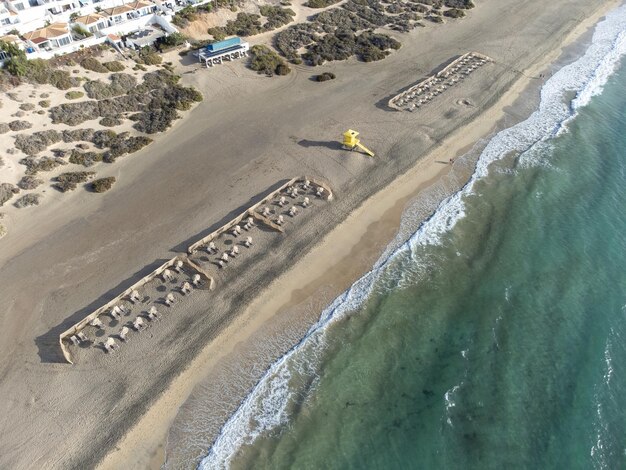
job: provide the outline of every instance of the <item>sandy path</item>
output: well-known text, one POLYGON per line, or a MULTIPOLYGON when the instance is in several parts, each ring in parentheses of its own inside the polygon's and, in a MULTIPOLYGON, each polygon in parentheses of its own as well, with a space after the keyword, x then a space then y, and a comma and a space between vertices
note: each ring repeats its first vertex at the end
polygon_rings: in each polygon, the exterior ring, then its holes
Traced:
MULTIPOLYGON (((520 76, 515 70, 524 70, 553 50, 566 34, 595 8, 612 2, 574 0, 551 3, 486 0, 466 20, 401 36, 405 47, 384 61, 372 64, 351 62, 321 67, 337 72, 338 80, 322 85, 309 81, 310 72, 300 68, 284 79, 269 80, 244 70, 237 63, 184 76, 205 93, 205 102, 152 146, 117 165, 118 187, 101 198, 79 193, 32 210, 32 218, 14 223, 0 247, 0 297, 5 300, 0 319, 0 387, 2 422, 0 448, 0 466, 13 468, 89 466, 100 459, 202 349, 209 339, 217 337, 276 274, 284 271, 316 244, 366 198, 408 170, 454 128, 475 118, 481 110, 494 104, 499 92, 520 76), (150 340, 135 342, 119 354, 72 366, 57 363, 56 334, 87 311, 112 296, 157 263, 199 236, 280 180, 304 173, 327 178, 335 189, 338 198, 311 223, 297 229, 262 257, 250 262, 251 269, 227 290, 221 285, 213 297, 198 298, 187 315, 172 323, 171 333, 159 340, 167 346, 160 352, 150 340), (393 113, 375 106, 453 56, 469 49, 481 51, 498 60, 491 72, 449 95, 442 104, 419 113, 393 113), (335 142, 347 126, 361 130, 364 142, 379 154, 377 161, 338 151, 335 142), (461 96, 477 104, 476 109, 454 105, 461 96)), ((174 410, 189 391, 199 369, 194 365, 183 377, 178 393, 162 395, 169 410, 174 410)), ((491 128, 500 113, 488 116, 485 129, 491 128)), ((390 198, 394 207, 394 200, 416 190, 408 185, 406 191, 390 198)), ((164 425, 174 417, 171 411, 158 421, 164 425)), ((360 274, 349 270, 344 283, 360 274)))

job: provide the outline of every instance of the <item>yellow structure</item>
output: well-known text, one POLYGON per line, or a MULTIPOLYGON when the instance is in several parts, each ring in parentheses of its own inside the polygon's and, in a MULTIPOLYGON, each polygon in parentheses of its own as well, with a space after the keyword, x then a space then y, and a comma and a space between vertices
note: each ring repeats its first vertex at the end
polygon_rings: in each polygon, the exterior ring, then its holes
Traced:
POLYGON ((360 143, 360 139, 358 139, 359 132, 350 129, 343 134, 343 148, 353 150, 357 147, 372 157, 376 156, 373 152, 360 143))

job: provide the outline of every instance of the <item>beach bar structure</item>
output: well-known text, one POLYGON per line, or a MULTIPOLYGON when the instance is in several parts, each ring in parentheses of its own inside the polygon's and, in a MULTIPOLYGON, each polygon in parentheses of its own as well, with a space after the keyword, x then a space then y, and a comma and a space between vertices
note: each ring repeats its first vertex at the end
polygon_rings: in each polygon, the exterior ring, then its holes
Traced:
POLYGON ((79 322, 73 325, 59 336, 60 346, 64 357, 70 364, 74 364, 67 346, 70 337, 79 333, 86 327, 90 326, 92 322, 102 315, 107 313, 122 301, 132 297, 134 292, 153 280, 165 271, 181 262, 191 270, 196 272, 205 278, 208 283, 210 289, 214 289, 214 279, 207 273, 184 255, 180 255, 171 259, 143 278, 131 286, 113 299, 89 314, 79 322))
POLYGON ((221 64, 223 60, 229 61, 240 58, 245 57, 249 49, 249 44, 246 42, 242 42, 239 37, 236 37, 210 44, 194 53, 198 58, 199 62, 203 62, 207 68, 212 66, 215 64, 221 64))

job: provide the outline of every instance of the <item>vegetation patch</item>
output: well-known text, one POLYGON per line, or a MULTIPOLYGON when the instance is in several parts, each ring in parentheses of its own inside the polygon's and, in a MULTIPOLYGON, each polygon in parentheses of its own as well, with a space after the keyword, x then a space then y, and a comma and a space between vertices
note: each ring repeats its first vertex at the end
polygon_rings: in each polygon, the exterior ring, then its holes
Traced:
POLYGON ((121 62, 117 61, 113 61, 103 62, 102 65, 110 72, 119 72, 124 71, 125 67, 121 62))
POLYGON ((90 186, 93 191, 97 193, 102 193, 108 191, 113 185, 116 181, 116 177, 104 177, 106 178, 101 178, 93 181, 90 186))
POLYGON ((20 160, 20 163, 26 166, 26 175, 31 176, 36 174, 41 171, 50 171, 59 166, 68 164, 60 158, 43 157, 39 158, 34 157, 30 156, 20 160))
POLYGON ((30 135, 20 134, 15 137, 15 147, 28 155, 35 155, 44 150, 49 146, 62 140, 61 134, 54 130, 37 131, 30 135))
POLYGON ((140 50, 138 56, 134 58, 138 65, 158 65, 162 63, 162 58, 152 47, 146 46, 140 50))
POLYGON ((462 9, 453 8, 443 12, 443 15, 447 17, 454 18, 462 18, 466 15, 464 10, 462 9))
POLYGON ((12 131, 19 131, 29 129, 33 126, 30 122, 26 121, 24 121, 16 120, 9 123, 8 126, 12 131))
POLYGON ((92 57, 87 57, 80 62, 80 65, 85 69, 96 72, 101 73, 108 73, 109 71, 101 62, 96 59, 92 57))
POLYGON ((65 98, 69 100, 71 100, 80 99, 80 98, 84 97, 84 93, 81 91, 70 91, 65 94, 65 98))
POLYGON ((308 0, 304 5, 310 8, 324 8, 330 6, 339 2, 341 0, 308 0))
POLYGON ((251 59, 250 62, 250 68, 260 73, 264 73, 268 76, 279 75, 287 75, 291 70, 284 60, 275 52, 263 45, 255 45, 250 50, 251 59))
POLYGON ((76 129, 74 130, 66 130, 62 131, 61 137, 64 143, 69 143, 78 141, 91 142, 95 131, 92 129, 76 129))
POLYGON ((137 122, 134 127, 141 132, 150 133, 160 132, 168 128, 174 120, 178 118, 177 110, 188 110, 196 102, 202 101, 202 95, 195 89, 188 87, 184 87, 178 84, 180 77, 164 70, 158 70, 145 75, 143 83, 133 88, 125 95, 97 101, 86 101, 78 103, 65 103, 50 109, 50 115, 54 123, 62 123, 70 125, 76 125, 91 119, 108 117, 116 119, 125 113, 139 113, 130 117, 137 122))
POLYGON ((27 194, 23 196, 14 202, 14 206, 18 208, 22 208, 39 205, 40 200, 42 196, 36 193, 30 193, 32 194, 27 194))
POLYGON ((95 176, 95 172, 86 172, 72 172, 64 173, 55 178, 56 183, 52 186, 62 192, 67 192, 76 189, 77 185, 85 182, 95 176))
POLYGON ((14 44, 0 41, 0 49, 9 55, 11 59, 6 65, 5 70, 14 78, 11 80, 7 80, 10 85, 17 86, 23 80, 39 84, 49 84, 61 90, 65 90, 79 85, 78 80, 70 76, 68 72, 53 68, 47 61, 40 59, 27 60, 25 52, 14 44))
POLYGON ((44 108, 48 108, 50 105, 50 101, 48 100, 42 100, 38 103, 40 107, 44 108))
POLYGON ((19 108, 23 111, 32 111, 35 107, 36 106, 31 103, 24 103, 19 106, 19 108))
POLYGON ((287 8, 283 8, 279 6, 264 5, 260 7, 260 12, 261 16, 265 17, 266 21, 262 28, 266 31, 271 31, 289 23, 292 22, 295 16, 295 12, 291 9, 287 8))
POLYGON ((119 116, 106 116, 99 121, 99 124, 106 127, 115 127, 121 125, 123 121, 121 117, 119 116))
POLYGON ((324 72, 324 73, 317 75, 314 77, 317 82, 322 82, 332 80, 336 78, 336 74, 329 72, 324 72))
POLYGON ((137 136, 131 137, 128 132, 117 134, 110 129, 105 131, 97 131, 94 133, 93 142, 96 147, 100 149, 109 149, 103 155, 103 161, 107 163, 112 163, 117 158, 126 154, 134 153, 152 142, 152 139, 144 136, 137 136))
POLYGON ((94 151, 82 152, 77 149, 72 149, 70 153, 69 162, 75 164, 81 165, 87 167, 92 166, 94 163, 103 161, 103 156, 101 153, 93 152, 94 151))
POLYGON ((211 4, 207 4, 196 7, 188 6, 178 11, 174 16, 171 22, 176 26, 180 28, 184 28, 188 26, 192 22, 198 19, 200 13, 205 12, 209 12, 213 9, 211 4))
POLYGON ((92 99, 97 99, 99 100, 109 98, 116 96, 122 95, 127 93, 137 86, 137 80, 131 75, 124 73, 115 73, 110 76, 109 81, 111 83, 105 83, 99 80, 89 81, 83 85, 88 97, 92 99))
POLYGON ((33 175, 24 175, 17 184, 20 189, 26 190, 30 190, 35 189, 39 186, 45 182, 43 180, 33 175))
POLYGON ((167 48, 177 47, 185 43, 187 39, 184 35, 178 32, 175 32, 161 39, 160 44, 167 48))
POLYGON ((445 6, 449 8, 466 9, 471 9, 475 6, 472 0, 444 0, 444 2, 445 6))
POLYGON ((389 49, 399 49, 401 45, 398 41, 386 35, 366 31, 358 35, 351 32, 343 31, 338 31, 333 34, 328 34, 313 45, 309 46, 308 51, 302 56, 306 61, 312 65, 320 65, 327 61, 340 60, 344 60, 355 54, 361 60, 365 62, 380 60, 386 57, 389 49))
POLYGON ((0 183, 0 206, 2 206, 16 194, 20 192, 19 188, 9 183, 0 183))
POLYGON ((4 123, 0 123, 0 134, 4 134, 8 132, 9 132, 10 128, 8 124, 4 123))

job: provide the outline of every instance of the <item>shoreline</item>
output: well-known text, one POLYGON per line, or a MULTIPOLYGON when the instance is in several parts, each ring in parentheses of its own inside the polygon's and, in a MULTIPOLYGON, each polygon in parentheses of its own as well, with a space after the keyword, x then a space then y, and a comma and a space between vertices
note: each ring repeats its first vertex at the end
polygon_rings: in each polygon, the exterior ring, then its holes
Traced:
POLYGON ((470 122, 461 126, 443 140, 437 148, 417 162, 411 170, 397 178, 389 185, 368 198, 299 260, 284 273, 273 280, 215 340, 211 341, 150 407, 148 411, 117 445, 118 450, 111 451, 100 464, 99 468, 113 468, 134 463, 152 468, 159 466, 165 456, 166 435, 183 401, 192 393, 195 386, 210 377, 211 371, 220 360, 237 350, 249 337, 259 331, 266 321, 304 302, 316 293, 322 285, 332 284, 336 294, 324 293, 332 300, 368 271, 394 237, 400 225, 401 217, 408 203, 425 190, 449 175, 450 166, 441 164, 437 160, 446 161, 452 154, 456 157, 463 155, 463 151, 493 132, 494 127, 507 115, 506 108, 512 106, 528 88, 533 88, 535 76, 547 69, 563 55, 565 49, 583 37, 606 13, 622 3, 616 0, 600 8, 572 29, 552 52, 525 70, 513 84, 491 106, 470 122))

